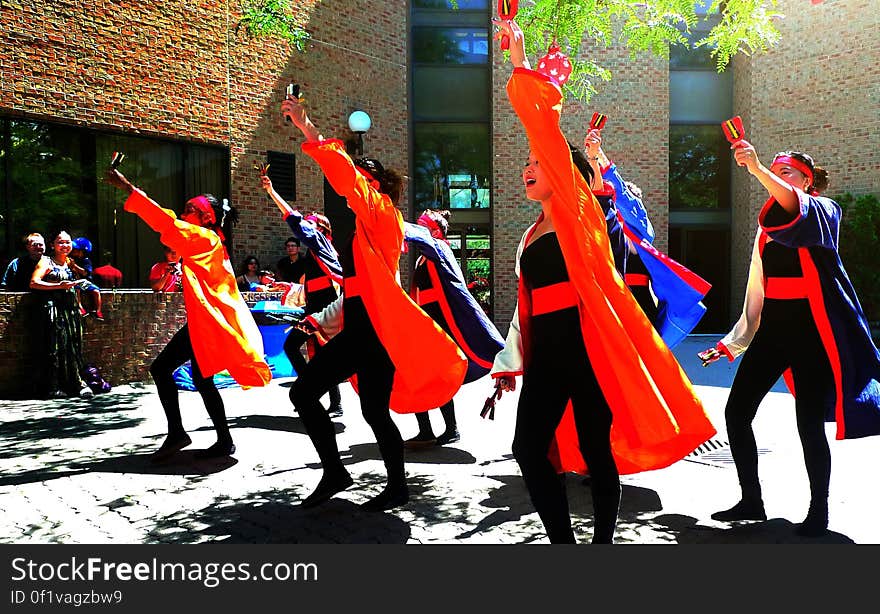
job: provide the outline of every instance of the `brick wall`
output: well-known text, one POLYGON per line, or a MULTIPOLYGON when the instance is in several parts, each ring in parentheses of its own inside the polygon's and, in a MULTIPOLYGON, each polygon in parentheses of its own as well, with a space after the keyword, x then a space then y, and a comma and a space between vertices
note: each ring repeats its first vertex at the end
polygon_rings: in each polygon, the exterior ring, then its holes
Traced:
MULTIPOLYGON (((149 372, 149 365, 171 338, 187 321, 182 293, 156 293, 134 290, 102 292, 104 322, 98 322, 91 318, 84 319, 83 354, 84 361, 96 364, 108 382, 115 385, 124 383, 152 381, 149 372)), ((38 369, 36 363, 39 359, 39 348, 35 348, 28 330, 35 324, 29 318, 35 299, 30 293, 14 293, 0 292, 0 398, 16 397, 29 393, 38 369)), ((280 300, 280 293, 243 293, 249 306, 260 300, 280 300)))
POLYGON ((396 168, 407 169, 408 148, 406 44, 407 38, 407 2, 374 0, 295 1, 297 16, 314 37, 303 55, 280 39, 249 40, 242 32, 236 33, 238 2, 233 0, 169 1, 144 2, 93 0, 25 0, 2 3, 0 18, 0 113, 140 134, 184 139, 228 146, 231 153, 232 201, 241 211, 235 242, 240 255, 253 253, 263 262, 273 263, 284 254, 282 241, 290 232, 260 189, 250 164, 269 150, 297 153, 297 206, 323 209, 323 179, 316 165, 299 153, 300 133, 282 122, 277 107, 290 80, 301 84, 315 124, 329 137, 348 138, 347 117, 356 108, 369 112, 374 125, 365 137, 365 152, 396 168))

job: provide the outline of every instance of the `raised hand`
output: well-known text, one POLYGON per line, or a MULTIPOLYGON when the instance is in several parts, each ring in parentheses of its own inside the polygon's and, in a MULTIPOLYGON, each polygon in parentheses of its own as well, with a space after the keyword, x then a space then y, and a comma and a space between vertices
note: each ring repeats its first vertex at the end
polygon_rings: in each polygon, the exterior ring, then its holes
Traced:
POLYGON ((504 20, 497 18, 493 18, 492 22, 498 29, 493 38, 501 40, 505 35, 509 41, 510 60, 514 67, 531 68, 526 56, 525 51, 524 35, 520 27, 515 20, 504 20))

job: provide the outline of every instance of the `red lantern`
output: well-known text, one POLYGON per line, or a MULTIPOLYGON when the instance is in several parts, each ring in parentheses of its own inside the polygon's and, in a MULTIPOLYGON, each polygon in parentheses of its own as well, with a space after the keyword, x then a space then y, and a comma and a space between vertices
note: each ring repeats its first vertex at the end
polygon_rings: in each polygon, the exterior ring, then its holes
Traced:
POLYGON ((568 79, 573 69, 568 57, 560 51, 560 47, 554 39, 549 48, 547 54, 538 60, 538 64, 537 71, 556 80, 561 87, 568 79))

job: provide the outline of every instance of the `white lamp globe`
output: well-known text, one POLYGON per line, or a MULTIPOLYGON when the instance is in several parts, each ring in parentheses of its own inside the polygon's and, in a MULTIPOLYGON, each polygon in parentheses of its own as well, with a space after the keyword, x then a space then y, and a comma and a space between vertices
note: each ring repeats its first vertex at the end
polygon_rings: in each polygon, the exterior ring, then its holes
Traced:
POLYGON ((348 125, 352 132, 359 133, 361 134, 367 132, 371 126, 371 118, 366 112, 358 110, 351 113, 348 119, 348 125))

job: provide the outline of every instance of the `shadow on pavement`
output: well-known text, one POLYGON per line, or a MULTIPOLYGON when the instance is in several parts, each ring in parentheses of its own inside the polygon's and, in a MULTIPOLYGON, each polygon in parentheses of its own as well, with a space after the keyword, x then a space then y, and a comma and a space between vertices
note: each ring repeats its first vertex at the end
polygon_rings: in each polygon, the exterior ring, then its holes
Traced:
POLYGON ((145 543, 173 543, 180 544, 201 542, 224 543, 251 543, 258 544, 289 543, 312 544, 340 543, 347 544, 406 543, 411 535, 408 524, 391 513, 364 512, 356 503, 340 498, 335 498, 316 508, 300 509, 301 496, 290 491, 272 490, 252 494, 234 500, 220 496, 210 505, 195 512, 179 512, 158 520, 145 539, 145 543))
MULTIPOLYGON (((256 414, 230 418, 228 420, 229 429, 244 428, 249 428, 296 433, 299 434, 307 434, 305 427, 302 421, 299 417, 291 416, 277 416, 256 414)), ((337 435, 345 431, 345 425, 338 421, 333 421, 333 427, 337 435)), ((214 431, 213 426, 207 425, 195 430, 200 431, 214 431)))
POLYGON ((92 473, 108 473, 121 474, 203 476, 220 472, 233 466, 239 462, 234 457, 224 457, 213 459, 194 459, 195 449, 188 449, 178 453, 163 463, 151 463, 149 453, 126 454, 96 461, 79 462, 73 461, 57 463, 38 469, 0 477, 0 486, 29 484, 92 473))
POLYGON ((446 464, 476 464, 476 458, 470 453, 464 450, 449 446, 433 446, 433 447, 417 450, 405 450, 405 463, 446 464))
MULTIPOLYGON (((34 410, 41 410, 42 417, 20 419, 0 422, 0 460, 29 455, 38 455, 60 449, 51 442, 57 440, 86 438, 106 431, 131 428, 143 422, 143 418, 129 416, 122 412, 140 409, 141 398, 148 392, 139 391, 128 393, 112 393, 97 396, 90 401, 75 399, 61 399, 51 401, 51 415, 46 415, 47 401, 34 402, 34 410)), ((16 405, 19 410, 27 411, 29 403, 25 401, 16 405)))
POLYGON ((830 530, 826 535, 815 538, 800 537, 795 533, 796 525, 786 519, 777 518, 764 521, 738 525, 725 528, 697 524, 697 519, 689 516, 676 514, 665 514, 651 519, 651 523, 668 529, 677 544, 854 544, 853 540, 842 534, 830 530))

